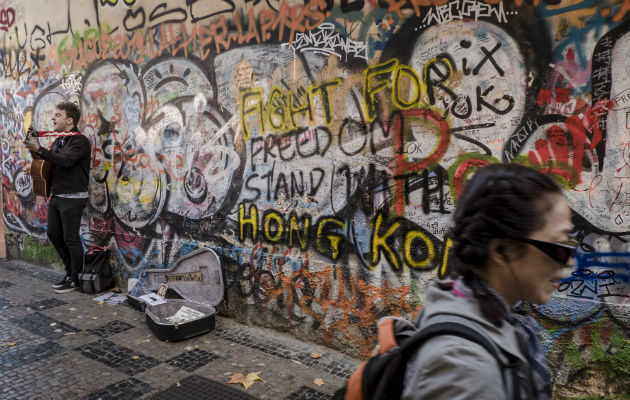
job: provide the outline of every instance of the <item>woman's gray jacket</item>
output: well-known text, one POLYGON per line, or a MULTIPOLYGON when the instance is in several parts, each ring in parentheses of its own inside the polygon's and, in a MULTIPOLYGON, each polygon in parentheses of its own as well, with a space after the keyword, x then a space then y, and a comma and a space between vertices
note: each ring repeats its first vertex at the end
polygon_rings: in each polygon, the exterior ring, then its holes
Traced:
MULTIPOLYGON (((463 338, 447 335, 440 335, 430 339, 423 344, 409 363, 407 368, 402 399, 407 400, 438 400, 442 399, 455 400, 496 400, 508 398, 502 379, 502 372, 495 358, 480 345, 463 338)), ((529 366, 518 342, 515 328, 506 322, 499 329, 483 317, 476 299, 461 292, 441 289, 436 282, 432 282, 427 292, 422 313, 415 322, 420 325, 434 314, 451 314, 466 318, 482 327, 501 349, 517 360, 518 382, 522 400, 534 398, 529 378, 529 366)))

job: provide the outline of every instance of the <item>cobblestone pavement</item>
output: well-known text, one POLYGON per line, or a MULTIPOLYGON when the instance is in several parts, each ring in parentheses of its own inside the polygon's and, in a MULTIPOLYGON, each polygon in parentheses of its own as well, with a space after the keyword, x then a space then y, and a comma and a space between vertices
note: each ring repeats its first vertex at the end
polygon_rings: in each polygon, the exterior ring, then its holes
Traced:
POLYGON ((292 337, 275 331, 241 325, 227 318, 217 317, 215 331, 180 342, 162 342, 152 334, 145 322, 145 315, 125 303, 118 305, 101 304, 91 300, 97 296, 75 292, 57 295, 51 287, 64 273, 15 260, 0 260, 0 399, 170 399, 287 399, 326 399, 341 385, 359 362, 325 347, 299 341, 292 337), (228 384, 231 374, 257 372, 264 382, 257 381, 246 391, 241 384, 228 384), (312 352, 320 353, 322 358, 312 358, 312 352), (317 377, 324 381, 323 385, 314 384, 317 377))

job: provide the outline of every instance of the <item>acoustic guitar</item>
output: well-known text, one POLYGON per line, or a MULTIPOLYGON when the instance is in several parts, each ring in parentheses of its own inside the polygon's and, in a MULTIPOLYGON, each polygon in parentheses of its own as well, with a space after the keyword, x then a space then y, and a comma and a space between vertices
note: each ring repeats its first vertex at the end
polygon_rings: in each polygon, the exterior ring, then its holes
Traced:
MULTIPOLYGON (((36 152, 30 151, 33 159, 31 164, 30 173, 32 184, 32 191, 35 196, 42 196, 49 197, 51 192, 52 164, 39 156, 36 152)), ((39 144, 39 134, 31 127, 29 127, 26 141, 32 141, 39 144)))

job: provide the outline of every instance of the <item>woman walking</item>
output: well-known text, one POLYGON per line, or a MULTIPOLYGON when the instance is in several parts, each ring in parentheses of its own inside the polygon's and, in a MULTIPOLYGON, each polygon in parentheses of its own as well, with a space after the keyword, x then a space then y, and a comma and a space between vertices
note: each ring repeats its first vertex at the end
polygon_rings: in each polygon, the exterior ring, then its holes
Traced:
POLYGON ((563 268, 572 266, 575 245, 567 244, 572 226, 570 209, 559 188, 548 176, 526 167, 513 164, 496 164, 480 169, 466 186, 458 202, 454 216, 453 243, 449 261, 454 280, 446 282, 433 282, 427 291, 423 311, 415 323, 421 326, 434 315, 450 314, 465 318, 495 342, 503 353, 512 360, 517 373, 516 397, 509 393, 504 385, 502 369, 493 356, 480 345, 457 336, 440 335, 430 339, 419 348, 409 364, 406 372, 403 399, 409 400, 424 399, 487 399, 492 400, 513 398, 541 400, 551 398, 550 376, 537 332, 536 322, 524 313, 516 312, 513 307, 521 302, 540 304, 548 302, 563 276, 563 268))

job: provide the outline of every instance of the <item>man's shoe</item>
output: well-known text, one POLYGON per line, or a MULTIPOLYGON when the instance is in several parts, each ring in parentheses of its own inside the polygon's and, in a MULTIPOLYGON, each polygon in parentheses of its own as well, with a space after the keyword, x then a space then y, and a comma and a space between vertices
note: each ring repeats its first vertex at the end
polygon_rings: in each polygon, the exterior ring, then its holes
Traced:
POLYGON ((72 279, 68 279, 64 284, 64 285, 59 288, 58 288, 54 291, 59 294, 66 293, 73 291, 78 289, 78 284, 74 281, 72 279))
POLYGON ((54 289, 58 289, 62 287, 68 281, 69 277, 70 276, 64 276, 64 278, 58 282, 53 284, 52 286, 54 289))

